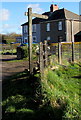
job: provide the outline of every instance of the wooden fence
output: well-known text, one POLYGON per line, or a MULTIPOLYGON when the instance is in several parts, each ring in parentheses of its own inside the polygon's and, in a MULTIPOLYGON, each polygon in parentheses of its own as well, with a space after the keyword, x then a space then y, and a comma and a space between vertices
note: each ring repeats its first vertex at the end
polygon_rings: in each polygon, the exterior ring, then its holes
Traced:
POLYGON ((66 66, 67 62, 75 62, 80 61, 81 57, 81 42, 64 43, 51 43, 49 47, 46 40, 45 42, 44 40, 44 43, 40 42, 39 49, 39 59, 40 73, 42 73, 44 68, 45 67, 46 67, 50 64, 50 60, 52 60, 53 63, 61 64, 65 64, 66 66))

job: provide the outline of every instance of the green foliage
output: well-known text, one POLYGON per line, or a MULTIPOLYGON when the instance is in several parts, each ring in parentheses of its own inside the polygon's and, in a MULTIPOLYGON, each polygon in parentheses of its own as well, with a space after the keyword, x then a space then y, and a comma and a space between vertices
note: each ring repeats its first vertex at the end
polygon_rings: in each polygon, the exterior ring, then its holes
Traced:
POLYGON ((32 120, 39 120, 37 119, 43 120, 41 119, 48 120, 69 120, 67 119, 75 120, 79 120, 80 114, 81 114, 79 100, 80 91, 79 93, 80 85, 80 80, 81 74, 79 71, 81 68, 79 64, 72 64, 66 67, 62 66, 60 66, 54 70, 50 70, 50 68, 46 68, 44 72, 44 75, 41 81, 40 81, 39 77, 40 75, 39 74, 33 75, 30 76, 29 72, 27 71, 22 72, 10 77, 6 80, 3 81, 3 104, 2 102, 3 110, 3 120, 27 120, 25 119, 32 120))
POLYGON ((5 35, 1 34, 0 33, 0 38, 2 38, 2 40, 6 40, 8 42, 6 43, 16 42, 16 37, 20 37, 21 35, 22 34, 17 34, 13 32, 14 33, 3 34, 5 35))
POLYGON ((28 47, 26 46, 25 46, 21 47, 21 49, 23 54, 23 58, 29 57, 28 56, 28 47))
POLYGON ((79 73, 79 66, 77 64, 73 64, 67 67, 59 67, 59 69, 53 71, 51 70, 45 70, 44 79, 43 77, 42 84, 42 90, 44 97, 44 101, 47 102, 45 101, 50 101, 51 105, 51 106, 55 108, 55 107, 61 109, 55 114, 59 117, 61 110, 63 111, 62 117, 68 119, 72 119, 74 118, 78 120, 78 117, 80 117, 80 113, 81 113, 80 109, 79 98, 80 97, 79 94, 79 88, 80 90, 79 81, 81 79, 78 79, 79 73))
MULTIPOLYGON (((29 53, 28 52, 28 46, 26 45, 24 46, 23 47, 22 45, 21 50, 23 54, 23 58, 24 58, 28 57, 29 53)), ((32 46, 32 50, 33 60, 36 60, 37 58, 36 53, 36 49, 38 46, 38 44, 33 44, 32 46)))
POLYGON ((0 51, 0 54, 16 54, 16 49, 7 50, 3 49, 5 50, 0 51))

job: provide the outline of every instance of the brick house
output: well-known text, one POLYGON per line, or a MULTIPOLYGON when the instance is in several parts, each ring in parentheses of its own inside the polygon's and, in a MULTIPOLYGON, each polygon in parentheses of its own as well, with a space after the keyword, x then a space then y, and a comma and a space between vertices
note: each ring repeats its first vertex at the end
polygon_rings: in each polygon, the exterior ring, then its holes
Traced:
MULTIPOLYGON (((34 18, 32 21, 32 36, 33 42, 38 42, 46 40, 52 43, 59 42, 57 41, 64 42, 81 41, 81 27, 80 29, 81 23, 81 16, 74 13, 63 8, 64 9, 59 9, 57 5, 53 5, 53 3, 50 7, 50 11, 48 12, 43 13, 43 15, 47 15, 48 17, 48 19, 47 20, 38 18, 34 18)), ((23 36, 22 38, 23 42, 28 42, 28 29, 27 31, 28 26, 28 22, 25 23, 21 25, 22 27, 22 36, 23 36)))

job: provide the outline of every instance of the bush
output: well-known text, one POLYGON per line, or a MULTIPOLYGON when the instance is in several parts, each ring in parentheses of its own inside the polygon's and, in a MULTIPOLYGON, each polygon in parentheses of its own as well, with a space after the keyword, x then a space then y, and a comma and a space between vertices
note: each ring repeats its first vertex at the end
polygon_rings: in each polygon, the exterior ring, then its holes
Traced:
MULTIPOLYGON (((21 54, 21 58, 27 58, 29 54, 28 51, 28 46, 25 45, 25 46, 18 47, 17 50, 17 54, 21 54)), ((32 52, 33 58, 35 61, 37 57, 36 54, 36 49, 38 45, 37 44, 33 44, 32 48, 32 52)))
POLYGON ((28 56, 28 47, 26 46, 24 46, 20 49, 22 50, 23 58, 29 57, 28 56))

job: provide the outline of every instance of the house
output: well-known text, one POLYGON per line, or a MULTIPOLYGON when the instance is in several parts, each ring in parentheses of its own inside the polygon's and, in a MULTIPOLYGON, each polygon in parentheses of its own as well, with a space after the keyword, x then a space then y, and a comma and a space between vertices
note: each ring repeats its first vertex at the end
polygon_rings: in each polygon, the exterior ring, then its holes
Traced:
MULTIPOLYGON (((81 35, 77 35, 81 33, 81 27, 80 29, 81 23, 81 16, 74 13, 63 8, 64 9, 59 9, 58 5, 54 5, 53 3, 50 7, 50 11, 48 12, 43 13, 42 15, 47 15, 48 17, 48 19, 34 18, 32 21, 32 36, 33 42, 38 42, 46 40, 49 42, 53 43, 58 42, 70 42, 81 41, 81 35)), ((28 22, 27 22, 23 24, 22 25, 22 36, 23 36, 22 38, 23 42, 28 42, 28 22)))
POLYGON ((18 36, 17 38, 16 36, 16 42, 21 43, 22 43, 22 36, 18 36))

